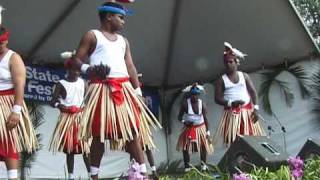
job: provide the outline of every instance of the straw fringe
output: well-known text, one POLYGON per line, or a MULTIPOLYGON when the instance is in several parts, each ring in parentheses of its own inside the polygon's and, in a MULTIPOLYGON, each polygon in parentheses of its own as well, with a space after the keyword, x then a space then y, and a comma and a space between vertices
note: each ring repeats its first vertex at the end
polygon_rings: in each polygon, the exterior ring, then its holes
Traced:
POLYGON ((83 118, 80 124, 81 124, 81 127, 79 135, 80 135, 80 138, 86 140, 90 138, 92 133, 91 127, 92 123, 92 120, 94 116, 94 114, 100 93, 98 92, 100 92, 103 85, 101 84, 94 84, 97 86, 94 86, 90 85, 85 96, 86 98, 84 99, 88 99, 91 100, 87 102, 83 113, 83 118))
MULTIPOLYGON (((156 149, 156 147, 153 141, 152 131, 150 129, 148 124, 146 122, 148 121, 142 120, 140 124, 140 135, 139 133, 140 142, 144 151, 148 149, 148 150, 152 150, 156 149), (145 138, 142 138, 143 137, 145 138)), ((118 139, 120 140, 112 140, 111 146, 111 149, 122 150, 126 150, 126 141, 122 139, 118 139)), ((146 118, 145 115, 146 114, 141 114, 141 118, 143 119, 146 118)), ((157 129, 157 126, 156 127, 157 129)))
MULTIPOLYGON (((80 153, 87 154, 91 151, 90 150, 91 139, 86 140, 88 141, 78 139, 74 139, 74 134, 79 133, 82 114, 81 112, 73 114, 67 113, 60 113, 56 127, 50 141, 49 150, 53 152, 54 153, 58 152, 75 153, 80 153), (74 145, 77 141, 79 144, 75 146, 74 145), (78 132, 74 132, 77 131, 78 129, 78 132)), ((76 137, 80 136, 77 134, 76 137)))
POLYGON ((162 128, 156 118, 144 103, 142 98, 136 95, 130 82, 121 83, 123 87, 124 101, 122 105, 115 105, 113 101, 110 97, 111 92, 109 86, 105 84, 96 83, 90 84, 87 92, 85 96, 87 106, 85 107, 81 124, 80 138, 86 138, 91 137, 92 133, 91 127, 93 122, 94 113, 99 100, 99 96, 101 96, 100 104, 101 102, 100 133, 100 141, 103 142, 106 138, 106 132, 111 133, 112 137, 110 144, 112 149, 122 150, 125 142, 133 140, 133 136, 136 134, 140 136, 143 147, 147 146, 150 148, 155 147, 152 138, 151 127, 155 129, 162 128), (136 127, 136 121, 139 121, 140 127, 136 127))
POLYGON ((20 116, 20 121, 16 128, 14 128, 10 131, 7 130, 6 126, 6 122, 8 118, 11 113, 11 107, 13 106, 14 102, 14 95, 2 95, 0 98, 0 140, 2 148, 8 149, 9 148, 9 144, 12 144, 12 148, 18 152, 20 152, 24 151, 30 153, 34 151, 35 151, 38 146, 38 144, 36 136, 34 131, 33 126, 30 120, 29 114, 26 106, 23 102, 22 108, 22 112, 20 116))
POLYGON ((235 140, 237 135, 247 135, 258 136, 262 136, 266 135, 259 121, 255 123, 252 122, 251 117, 253 111, 250 109, 242 109, 239 113, 235 113, 229 110, 224 110, 218 129, 215 136, 214 141, 217 142, 217 140, 221 135, 223 137, 223 141, 228 147, 235 140), (243 130, 244 130, 243 134, 240 134, 240 130, 241 122, 243 123, 243 130), (252 127, 252 134, 250 134, 250 127, 252 127))
POLYGON ((187 150, 193 152, 191 153, 197 152, 201 153, 200 152, 202 146, 206 148, 205 149, 208 154, 212 154, 214 152, 214 148, 211 142, 210 143, 210 139, 207 138, 205 125, 203 125, 196 128, 195 128, 197 136, 196 135, 196 140, 195 142, 191 142, 191 140, 186 136, 186 132, 189 128, 185 126, 184 128, 183 126, 182 132, 179 137, 178 140, 177 145, 176 147, 177 151, 187 150))

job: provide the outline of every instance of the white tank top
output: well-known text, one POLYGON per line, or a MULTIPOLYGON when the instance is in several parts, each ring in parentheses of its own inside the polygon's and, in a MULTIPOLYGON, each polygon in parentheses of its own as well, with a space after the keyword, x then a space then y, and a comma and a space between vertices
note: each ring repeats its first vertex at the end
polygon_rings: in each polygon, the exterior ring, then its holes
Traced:
POLYGON ((65 89, 66 91, 66 97, 65 99, 59 98, 60 103, 65 106, 69 107, 72 106, 81 107, 82 103, 83 103, 84 95, 85 84, 83 79, 79 78, 78 79, 78 80, 74 82, 69 82, 65 80, 61 80, 59 81, 65 89))
POLYGON ((124 57, 125 57, 126 45, 126 43, 122 35, 117 34, 117 40, 113 41, 108 40, 102 33, 101 31, 97 30, 92 30, 92 31, 95 35, 97 41, 96 43, 96 47, 93 53, 89 56, 90 61, 90 65, 98 65, 102 64, 107 65, 111 68, 110 71, 109 77, 129 77, 128 73, 127 68, 124 57))
POLYGON ((194 126, 195 125, 199 125, 203 123, 204 121, 203 115, 202 112, 202 100, 200 99, 198 99, 198 102, 199 114, 195 114, 192 108, 192 106, 190 98, 188 98, 187 101, 188 106, 188 110, 187 114, 184 114, 184 120, 187 121, 192 122, 194 126))
POLYGON ((234 83, 231 81, 225 73, 222 77, 224 84, 225 89, 224 94, 224 99, 229 101, 229 100, 233 101, 237 100, 241 100, 245 102, 245 104, 249 103, 250 102, 250 98, 246 85, 245 78, 243 72, 237 71, 239 78, 239 79, 238 83, 234 83))
POLYGON ((5 90, 12 89, 13 87, 12 77, 11 74, 9 64, 9 62, 12 56, 15 52, 11 50, 9 50, 0 61, 0 90, 5 90))

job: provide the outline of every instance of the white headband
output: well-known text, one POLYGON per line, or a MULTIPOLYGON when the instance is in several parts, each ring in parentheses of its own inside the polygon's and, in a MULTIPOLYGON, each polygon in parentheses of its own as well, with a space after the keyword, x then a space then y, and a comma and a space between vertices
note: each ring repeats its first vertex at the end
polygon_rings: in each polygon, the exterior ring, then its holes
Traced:
POLYGON ((76 51, 75 50, 73 51, 67 51, 63 52, 60 54, 61 58, 66 59, 71 58, 74 54, 75 56, 76 51))
MULTIPOLYGON (((195 86, 194 85, 190 85, 186 87, 181 91, 184 92, 190 92, 191 88, 195 86)), ((201 85, 197 84, 196 87, 200 90, 204 92, 204 87, 201 85)))

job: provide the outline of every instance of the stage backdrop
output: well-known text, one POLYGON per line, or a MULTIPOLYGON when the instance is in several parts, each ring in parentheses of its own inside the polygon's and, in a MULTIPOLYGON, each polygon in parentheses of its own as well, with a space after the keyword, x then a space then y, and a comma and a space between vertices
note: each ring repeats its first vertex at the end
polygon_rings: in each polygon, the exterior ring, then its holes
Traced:
MULTIPOLYGON (((65 79, 66 75, 66 71, 63 69, 58 69, 48 68, 36 66, 27 66, 26 68, 27 80, 25 90, 25 99, 28 100, 41 102, 47 105, 51 101, 52 97, 52 93, 54 85, 61 79, 65 79)), ((159 116, 159 105, 160 99, 159 95, 158 90, 154 88, 150 88, 146 87, 147 88, 142 88, 143 94, 145 98, 147 105, 154 115, 159 116)), ((85 77, 82 78, 86 79, 85 77)))
MULTIPOLYGON (((290 109, 286 106, 284 96, 276 85, 272 87, 271 91, 269 95, 271 100, 271 105, 274 112, 287 131, 284 135, 286 142, 286 149, 289 155, 294 156, 297 154, 309 137, 320 137, 320 120, 316 118, 312 111, 311 99, 302 99, 298 84, 295 78, 293 78, 289 73, 284 73, 280 75, 279 79, 289 83, 289 87, 293 89, 293 93, 295 97, 293 105, 290 109)), ((175 149, 175 145, 177 141, 182 124, 177 119, 180 103, 183 95, 180 95, 175 102, 172 111, 170 119, 172 132, 169 136, 168 145, 169 149, 168 154, 170 161, 176 160, 182 158, 182 153, 177 152, 175 149)), ((211 84, 205 84, 206 94, 202 96, 208 108, 208 117, 211 134, 215 134, 222 112, 223 108, 214 102, 214 86, 211 84)), ((261 122, 266 132, 269 125, 276 131, 271 133, 271 139, 284 148, 284 139, 281 127, 274 118, 268 115, 264 111, 260 100, 260 112, 265 120, 261 122)), ((226 149, 219 141, 213 155, 208 157, 208 162, 214 164, 218 163, 221 158, 224 154, 226 149)), ((255 86, 258 91, 261 83, 261 76, 258 72, 249 74, 254 83, 255 86)), ((302 65, 310 72, 315 66, 313 62, 303 62, 302 65)), ((194 154, 191 158, 193 164, 199 164, 199 154, 194 154)))
MULTIPOLYGON (((312 111, 311 99, 302 99, 300 93, 298 85, 296 81, 290 74, 285 73, 281 75, 280 79, 288 82, 293 91, 295 98, 294 103, 292 108, 288 108, 284 102, 283 96, 276 86, 271 89, 270 96, 273 110, 281 122, 285 127, 287 131, 285 135, 286 139, 287 151, 291 156, 295 156, 302 147, 308 137, 320 137, 320 121, 313 116, 312 111)), ((64 178, 66 173, 66 168, 65 157, 63 153, 59 153, 54 155, 48 151, 48 145, 49 139, 52 133, 58 117, 58 110, 45 105, 45 123, 40 127, 39 131, 43 137, 41 143, 43 147, 37 155, 36 160, 33 164, 28 176, 31 178, 64 178)), ((181 96, 176 100, 172 109, 172 114, 170 118, 170 122, 172 133, 168 137, 168 141, 166 144, 166 137, 163 131, 156 132, 154 136, 158 149, 155 153, 156 161, 158 165, 162 162, 171 161, 182 159, 182 154, 175 150, 176 143, 182 124, 178 122, 177 117, 180 102, 182 97, 181 96)), ((127 154, 120 152, 112 152, 107 150, 102 160, 101 173, 101 177, 113 177, 118 176, 127 170, 129 163, 129 158, 127 154)), ((205 84, 206 93, 203 97, 208 107, 208 116, 211 133, 214 134, 218 125, 222 110, 222 108, 214 103, 214 88, 212 84, 205 84)), ((261 122, 265 128, 271 124, 275 132, 271 134, 271 139, 276 142, 281 146, 284 147, 283 135, 281 131, 280 127, 274 118, 265 114, 262 109, 261 112, 266 121, 261 122)), ((82 160, 81 156, 76 156, 75 163, 75 173, 76 177, 86 178, 87 176, 84 164, 82 160)), ((214 155, 208 157, 208 162, 214 164, 218 163, 226 149, 220 144, 216 146, 214 155)), ((250 74, 257 90, 261 82, 261 75, 257 73, 250 74)), ((191 156, 191 163, 196 164, 200 163, 198 153, 191 156)), ((6 172, 3 164, 1 164, 0 173, 0 177, 5 178, 6 172)), ((310 63, 304 62, 303 65, 307 68, 311 69, 310 63)))
MULTIPOLYGON (((36 101, 43 104, 44 110, 44 122, 38 130, 42 137, 40 144, 42 145, 42 149, 36 154, 36 161, 32 165, 32 169, 28 172, 28 176, 34 178, 65 178, 67 173, 65 155, 62 153, 58 153, 54 155, 48 151, 48 147, 49 141, 55 127, 59 113, 58 109, 46 105, 52 100, 52 92, 54 84, 60 80, 65 78, 66 71, 61 69, 57 69, 34 66, 27 66, 27 81, 25 89, 25 101, 36 101)), ((129 165, 129 157, 126 153, 120 152, 111 152, 110 150, 106 150, 104 157, 101 164, 101 177, 114 177, 126 172, 129 165)), ((166 141, 164 131, 160 130, 154 133, 155 142, 158 148, 155 152, 155 158, 157 165, 167 160, 166 141)), ((146 100, 146 103, 153 113, 157 116, 159 116, 159 95, 157 89, 147 88, 143 88, 143 93, 146 100)), ((84 179, 88 178, 81 154, 80 155, 75 156, 75 164, 74 169, 75 177, 84 179)), ((0 174, 0 178, 6 178, 6 172, 4 164, 1 162, 0 174)))

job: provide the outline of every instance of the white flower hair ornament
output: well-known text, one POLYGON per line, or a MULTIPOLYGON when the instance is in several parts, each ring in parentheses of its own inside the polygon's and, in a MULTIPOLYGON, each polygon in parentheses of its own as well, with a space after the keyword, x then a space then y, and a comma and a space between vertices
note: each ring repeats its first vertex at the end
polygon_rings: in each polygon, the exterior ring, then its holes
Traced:
POLYGON ((235 56, 236 58, 237 63, 239 64, 240 62, 240 60, 244 60, 247 55, 248 57, 248 55, 235 48, 233 48, 231 44, 227 42, 224 42, 225 49, 224 52, 224 56, 235 56))

